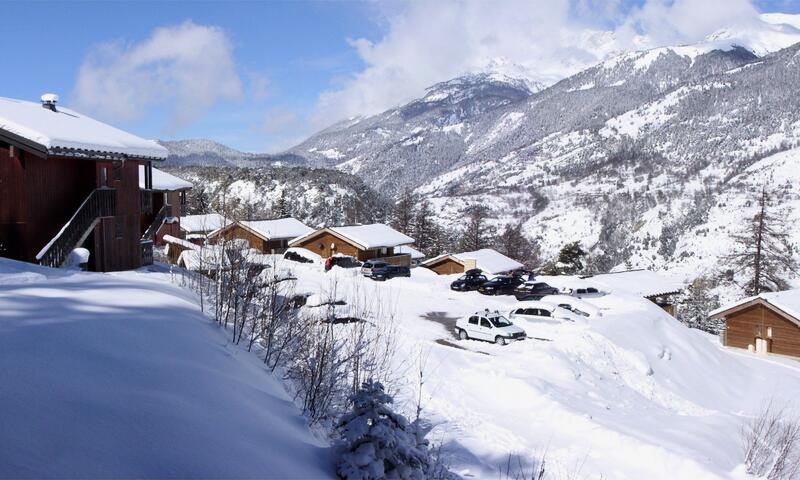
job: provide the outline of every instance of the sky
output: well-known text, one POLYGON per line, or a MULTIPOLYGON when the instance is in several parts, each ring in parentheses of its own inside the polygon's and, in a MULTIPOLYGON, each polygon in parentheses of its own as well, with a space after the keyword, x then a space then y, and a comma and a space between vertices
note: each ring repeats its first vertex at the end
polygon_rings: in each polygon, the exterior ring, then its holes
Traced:
POLYGON ((291 147, 319 129, 351 116, 374 114, 422 95, 427 86, 472 71, 497 71, 551 83, 620 51, 695 42, 722 28, 747 27, 762 12, 800 13, 800 0, 448 0, 286 1, 260 2, 154 2, 3 2, 4 63, 6 74, 0 78, 1 96, 37 101, 44 92, 58 93, 60 103, 148 138, 171 139, 208 138, 245 151, 276 152, 291 147))

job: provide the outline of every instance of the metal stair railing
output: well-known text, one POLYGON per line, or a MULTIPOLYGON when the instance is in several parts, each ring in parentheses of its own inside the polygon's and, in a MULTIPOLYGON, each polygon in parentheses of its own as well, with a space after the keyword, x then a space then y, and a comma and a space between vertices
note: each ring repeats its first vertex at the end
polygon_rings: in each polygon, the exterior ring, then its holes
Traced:
POLYGON ((100 188, 93 190, 59 232, 45 245, 35 257, 39 264, 55 268, 60 267, 64 262, 71 251, 83 243, 101 218, 115 216, 117 211, 117 193, 115 189, 109 188, 100 188))

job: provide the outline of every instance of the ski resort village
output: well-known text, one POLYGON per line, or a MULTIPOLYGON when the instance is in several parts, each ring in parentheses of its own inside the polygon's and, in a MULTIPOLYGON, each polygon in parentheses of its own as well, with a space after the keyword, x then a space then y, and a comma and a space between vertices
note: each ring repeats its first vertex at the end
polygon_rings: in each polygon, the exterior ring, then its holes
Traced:
POLYGON ((208 479, 793 480, 800 472, 800 4, 749 0, 584 2, 442 2, 206 2, 9 4, 7 75, 0 88, 0 479, 208 479), (69 39, 39 16, 42 10, 75 31, 69 39))

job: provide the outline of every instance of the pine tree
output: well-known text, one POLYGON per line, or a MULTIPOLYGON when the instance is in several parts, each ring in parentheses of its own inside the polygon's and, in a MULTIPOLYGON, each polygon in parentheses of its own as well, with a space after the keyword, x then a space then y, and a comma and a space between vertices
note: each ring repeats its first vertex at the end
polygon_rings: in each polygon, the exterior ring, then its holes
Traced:
POLYGON ((341 417, 337 429, 343 440, 343 449, 337 464, 337 474, 342 478, 348 480, 371 480, 386 479, 419 480, 436 477, 441 478, 441 465, 433 461, 430 454, 429 443, 417 430, 416 423, 412 424, 403 416, 394 412, 390 407, 393 402, 392 397, 384 392, 384 386, 380 383, 369 380, 364 382, 358 392, 352 396, 353 410, 341 417))
POLYGON ((586 253, 582 248, 579 241, 575 241, 565 245, 559 252, 556 262, 543 269, 543 273, 550 275, 574 275, 584 270, 585 264, 586 253))
POLYGON ((495 228, 489 223, 489 208, 483 205, 478 204, 470 207, 466 210, 467 224, 461 235, 459 243, 459 249, 464 252, 478 250, 489 247, 493 243, 496 232, 495 228))
POLYGON ((417 216, 414 211, 415 203, 415 199, 410 190, 405 190, 399 199, 395 204, 392 210, 390 226, 396 230, 402 233, 413 236, 414 224, 417 216))
POLYGON ((275 218, 287 218, 292 216, 289 206, 288 202, 286 200, 286 190, 287 189, 283 188, 277 201, 273 204, 272 211, 272 216, 275 218))
POLYGON ((539 263, 539 247, 537 243, 529 239, 524 235, 522 222, 518 222, 520 223, 507 225, 503 231, 497 238, 495 247, 501 253, 524 264, 530 268, 539 263))
POLYGON ((702 276, 695 279, 686 289, 679 299, 678 302, 677 314, 680 321, 690 327, 716 334, 719 332, 723 322, 718 320, 712 321, 708 319, 708 313, 719 306, 719 299, 717 295, 713 295, 710 291, 713 284, 712 280, 702 276))
POLYGON ((188 214, 206 214, 211 212, 211 206, 212 200, 211 195, 204 185, 197 185, 188 191, 187 196, 187 210, 188 214))
POLYGON ((732 236, 736 243, 736 251, 724 258, 736 274, 743 274, 746 278, 744 289, 748 295, 757 295, 764 291, 774 291, 788 288, 788 284, 784 277, 787 274, 797 272, 798 266, 794 256, 794 248, 789 242, 784 221, 771 212, 771 196, 764 187, 758 198, 758 209, 756 214, 745 226, 742 231, 732 236))

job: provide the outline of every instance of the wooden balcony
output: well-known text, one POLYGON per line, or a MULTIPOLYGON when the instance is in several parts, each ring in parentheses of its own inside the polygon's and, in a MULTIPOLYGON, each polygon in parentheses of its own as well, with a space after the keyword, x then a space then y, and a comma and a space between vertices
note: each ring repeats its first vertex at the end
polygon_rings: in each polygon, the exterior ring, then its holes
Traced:
POLYGON ((140 205, 141 213, 145 215, 149 215, 153 213, 153 194, 152 190, 144 189, 140 189, 140 205))

